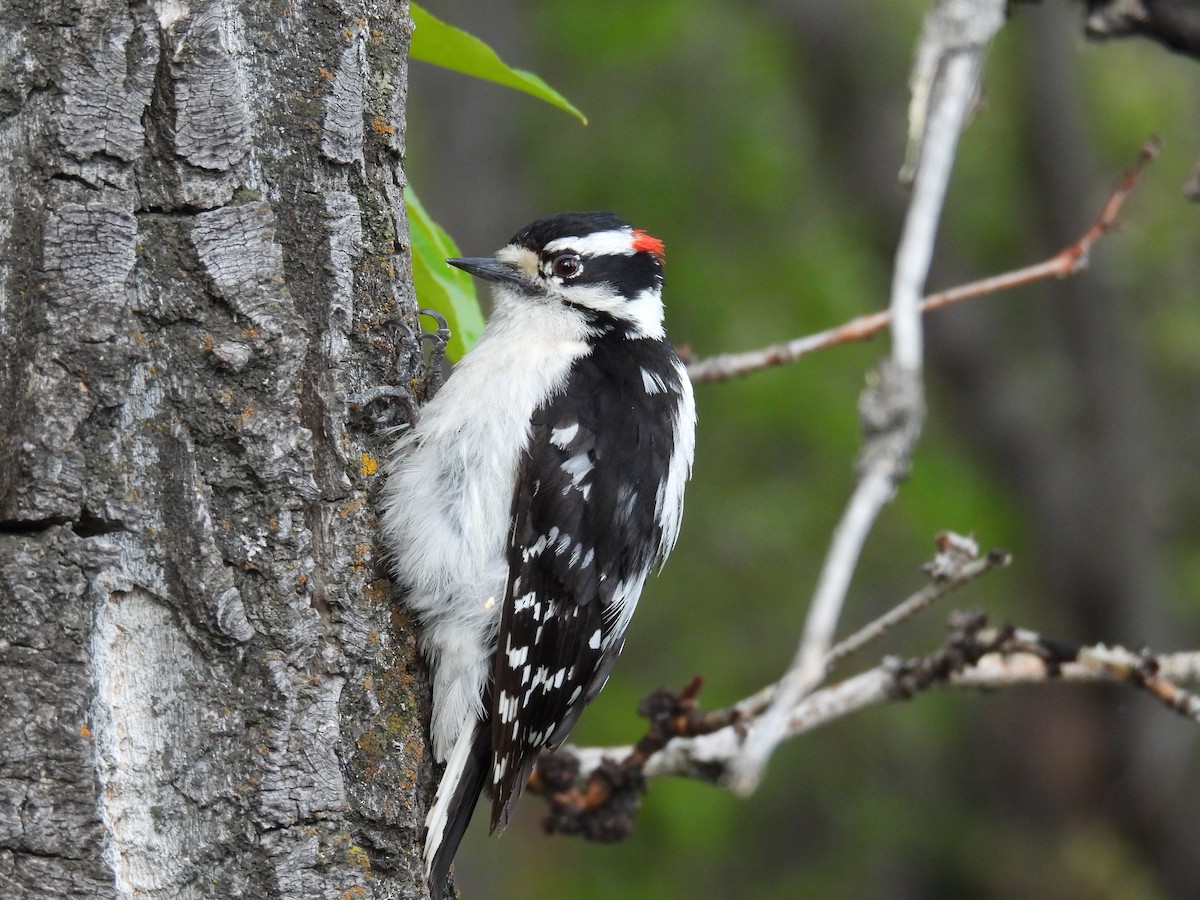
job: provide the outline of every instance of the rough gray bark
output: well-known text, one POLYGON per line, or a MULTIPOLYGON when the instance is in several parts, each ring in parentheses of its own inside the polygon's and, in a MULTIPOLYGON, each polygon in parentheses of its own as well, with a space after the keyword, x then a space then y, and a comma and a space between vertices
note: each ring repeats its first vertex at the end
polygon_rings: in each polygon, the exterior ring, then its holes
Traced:
MULTIPOLYGON (((154 5, 113 0, 5 0, 0 5, 0 605, 0 895, 7 897, 418 897, 418 791, 429 781, 418 714, 423 690, 409 623, 394 604, 375 544, 371 494, 383 443, 371 427, 354 423, 347 397, 395 376, 392 317, 413 323, 401 170, 409 26, 405 4, 162 0, 154 5)), ((406 336, 401 376, 410 375, 420 358, 406 336)))

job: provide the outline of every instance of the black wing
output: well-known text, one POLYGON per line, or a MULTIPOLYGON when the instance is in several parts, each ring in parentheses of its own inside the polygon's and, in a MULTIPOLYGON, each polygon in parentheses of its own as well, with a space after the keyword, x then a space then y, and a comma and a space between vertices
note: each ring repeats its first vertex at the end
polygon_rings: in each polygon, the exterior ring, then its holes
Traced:
POLYGON ((561 744, 583 708, 601 689, 623 644, 628 617, 619 613, 634 602, 663 545, 663 528, 656 508, 661 484, 670 464, 680 412, 682 374, 672 350, 665 342, 613 336, 620 346, 603 345, 576 363, 565 389, 533 415, 530 447, 521 465, 513 505, 513 528, 508 551, 509 575, 498 640, 492 699, 492 828, 505 825, 541 750, 561 744))

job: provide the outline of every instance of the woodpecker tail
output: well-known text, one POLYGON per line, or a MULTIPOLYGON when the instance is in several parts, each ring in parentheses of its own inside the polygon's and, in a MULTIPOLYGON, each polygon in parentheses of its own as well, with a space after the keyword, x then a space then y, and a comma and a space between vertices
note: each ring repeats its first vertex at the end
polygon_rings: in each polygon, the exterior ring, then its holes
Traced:
POLYGON ((483 722, 476 722, 474 726, 463 729, 454 745, 425 823, 425 874, 431 900, 442 900, 450 867, 485 783, 491 748, 490 731, 483 722))

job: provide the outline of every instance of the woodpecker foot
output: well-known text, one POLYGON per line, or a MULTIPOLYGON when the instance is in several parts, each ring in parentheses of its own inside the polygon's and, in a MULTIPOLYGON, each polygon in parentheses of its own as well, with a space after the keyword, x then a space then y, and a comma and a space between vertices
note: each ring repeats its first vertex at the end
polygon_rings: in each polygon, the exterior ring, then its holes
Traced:
POLYGON ((396 385, 378 385, 362 393, 349 396, 347 402, 353 415, 363 422, 378 427, 395 427, 414 424, 417 417, 417 405, 412 393, 408 388, 396 385))
POLYGON ((418 311, 419 315, 427 316, 434 319, 439 327, 434 332, 424 332, 419 336, 422 344, 427 343, 431 345, 430 356, 425 365, 426 374, 422 384, 423 399, 427 401, 433 397, 441 387, 444 380, 442 368, 451 332, 444 317, 434 309, 423 308, 418 311))
MULTIPOLYGON (((418 314, 433 318, 438 326, 436 331, 422 333, 414 340, 413 329, 401 319, 393 319, 386 324, 396 332, 393 344, 396 348, 430 345, 429 358, 422 363, 423 376, 409 379, 408 384, 380 385, 346 398, 351 411, 360 421, 378 427, 395 427, 415 424, 419 406, 431 399, 443 384, 442 366, 451 332, 444 317, 434 309, 419 309, 418 314)), ((398 351, 395 376, 397 381, 403 380, 416 365, 414 357, 398 351)))

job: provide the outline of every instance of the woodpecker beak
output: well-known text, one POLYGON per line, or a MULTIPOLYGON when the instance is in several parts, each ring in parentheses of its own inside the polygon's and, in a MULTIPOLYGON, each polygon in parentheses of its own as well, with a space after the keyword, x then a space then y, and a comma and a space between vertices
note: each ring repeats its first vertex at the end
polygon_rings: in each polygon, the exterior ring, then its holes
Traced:
POLYGON ((448 264, 486 281, 522 284, 524 280, 522 273, 509 264, 490 257, 484 258, 450 258, 446 260, 448 264))

